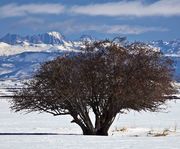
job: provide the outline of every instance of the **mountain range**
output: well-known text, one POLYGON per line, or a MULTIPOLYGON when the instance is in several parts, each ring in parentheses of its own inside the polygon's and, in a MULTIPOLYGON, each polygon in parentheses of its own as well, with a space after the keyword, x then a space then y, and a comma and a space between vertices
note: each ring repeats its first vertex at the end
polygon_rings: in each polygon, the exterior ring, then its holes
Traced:
MULTIPOLYGON (((78 52, 84 44, 84 42, 91 42, 96 39, 92 37, 87 35, 80 36, 82 37, 78 40, 74 41, 67 40, 61 33, 53 31, 54 32, 49 32, 41 34, 35 35, 31 35, 23 36, 16 34, 7 34, 0 38, 0 79, 5 79, 9 78, 14 79, 19 79, 30 78, 42 63, 46 61, 51 60, 58 56, 60 56, 66 53, 71 53, 78 52)), ((165 55, 170 57, 176 61, 175 66, 176 72, 175 77, 180 76, 180 40, 176 39, 177 40, 165 41, 160 40, 156 41, 150 41, 146 43, 151 46, 155 47, 161 50, 165 55)))
POLYGON ((4 42, 12 45, 17 44, 24 43, 24 42, 36 44, 42 44, 40 43, 49 44, 63 44, 64 38, 60 33, 56 32, 49 32, 45 33, 36 35, 29 36, 31 35, 23 36, 15 34, 9 34, 9 33, 4 36, 0 39, 1 42, 4 42))

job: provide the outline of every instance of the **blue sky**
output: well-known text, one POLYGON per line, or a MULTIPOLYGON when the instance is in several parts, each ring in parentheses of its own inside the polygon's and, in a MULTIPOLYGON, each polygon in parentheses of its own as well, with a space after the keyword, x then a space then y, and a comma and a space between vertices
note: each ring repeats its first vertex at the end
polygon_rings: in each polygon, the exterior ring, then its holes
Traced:
POLYGON ((51 31, 58 31, 65 35, 67 39, 78 39, 81 35, 86 34, 93 36, 97 38, 112 38, 116 36, 126 36, 130 40, 140 40, 145 41, 162 39, 163 40, 170 40, 180 38, 180 0, 27 0, 0 0, 0 35, 1 37, 7 33, 16 33, 24 35, 41 33, 51 31))

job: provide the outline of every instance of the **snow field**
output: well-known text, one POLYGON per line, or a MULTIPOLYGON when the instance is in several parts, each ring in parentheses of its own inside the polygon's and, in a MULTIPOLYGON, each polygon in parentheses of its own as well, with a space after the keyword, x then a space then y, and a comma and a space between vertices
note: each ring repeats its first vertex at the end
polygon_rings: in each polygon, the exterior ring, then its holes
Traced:
MULTIPOLYGON (((171 101, 167 103, 167 110, 160 113, 156 113, 144 112, 139 113, 132 111, 126 114, 117 116, 117 117, 112 126, 107 137, 101 136, 83 136, 80 128, 75 124, 70 123, 71 119, 72 120, 70 116, 59 116, 55 117, 49 114, 43 113, 31 113, 27 114, 21 113, 15 113, 9 110, 10 105, 9 100, 5 99, 0 99, 0 149, 60 149, 118 149, 180 149, 180 105, 180 101, 171 101), (39 134, 44 133, 44 136, 39 134)), ((12 86, 12 81, 7 81, 4 86, 8 84, 8 86, 12 86)), ((0 94, 8 94, 2 88, 0 94)), ((2 87, 3 85, 2 81, 1 83, 2 87)))

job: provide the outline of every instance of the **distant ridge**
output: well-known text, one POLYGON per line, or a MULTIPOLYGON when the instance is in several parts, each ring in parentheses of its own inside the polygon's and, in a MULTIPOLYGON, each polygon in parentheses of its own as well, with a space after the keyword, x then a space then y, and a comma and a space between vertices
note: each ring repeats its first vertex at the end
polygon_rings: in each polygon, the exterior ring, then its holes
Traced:
MULTIPOLYGON (((16 34, 7 34, 0 39, 0 79, 12 78, 19 79, 26 78, 30 78, 42 63, 53 59, 66 53, 71 53, 79 52, 83 45, 88 42, 88 43, 97 40, 93 37, 88 35, 84 35, 78 40, 74 41, 66 40, 64 36, 61 33, 54 31, 50 32, 35 35, 31 35, 23 36, 16 34)), ((167 56, 170 56, 176 62, 175 64, 176 76, 180 76, 180 40, 176 39, 177 40, 165 41, 160 40, 147 42, 147 44, 160 50, 167 56)))
POLYGON ((31 43, 34 44, 42 44, 40 43, 49 44, 53 44, 51 45, 58 44, 62 44, 64 40, 64 36, 62 35, 58 32, 52 31, 53 32, 42 33, 44 34, 32 35, 23 36, 16 34, 11 34, 9 33, 4 36, 1 39, 0 37, 0 42, 4 42, 12 45, 17 44, 21 44, 25 42, 31 43))

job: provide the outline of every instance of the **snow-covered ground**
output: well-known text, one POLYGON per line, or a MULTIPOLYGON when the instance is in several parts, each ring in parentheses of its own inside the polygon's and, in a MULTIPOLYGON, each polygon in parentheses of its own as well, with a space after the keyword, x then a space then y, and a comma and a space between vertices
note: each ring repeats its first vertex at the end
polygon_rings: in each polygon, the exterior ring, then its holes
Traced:
MULTIPOLYGON (((0 99, 0 149, 59 149, 57 148, 67 149, 125 149, 180 149, 180 105, 180 101, 172 101, 168 103, 168 107, 166 111, 159 113, 154 113, 146 112, 139 113, 132 111, 124 115, 119 115, 113 124, 109 132, 110 135, 108 137, 96 136, 83 136, 80 128, 76 125, 70 123, 72 117, 66 116, 60 116, 54 117, 48 114, 42 113, 41 114, 37 113, 23 114, 25 113, 15 113, 9 110, 10 105, 9 100, 5 99, 0 99)), ((3 87, 9 86, 13 84, 20 85, 20 82, 16 83, 13 81, 5 81, 5 83, 1 82, 0 81, 1 89, 0 95, 5 95, 2 93, 8 94, 3 87)))

